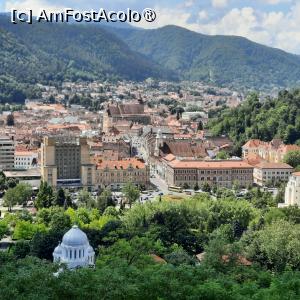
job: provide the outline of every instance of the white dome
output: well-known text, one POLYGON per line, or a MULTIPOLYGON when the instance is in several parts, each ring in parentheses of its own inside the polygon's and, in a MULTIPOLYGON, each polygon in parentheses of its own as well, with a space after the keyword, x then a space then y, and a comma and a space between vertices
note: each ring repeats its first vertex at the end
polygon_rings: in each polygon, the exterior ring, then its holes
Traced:
POLYGON ((71 247, 79 246, 83 246, 87 244, 88 242, 87 236, 83 231, 79 229, 77 225, 75 225, 63 236, 63 240, 62 241, 65 246, 73 246, 71 247))
POLYGON ((54 254, 62 254, 62 246, 61 248, 60 243, 55 249, 53 253, 54 254))
POLYGON ((88 252, 89 253, 94 253, 94 251, 92 247, 90 246, 89 245, 88 252))

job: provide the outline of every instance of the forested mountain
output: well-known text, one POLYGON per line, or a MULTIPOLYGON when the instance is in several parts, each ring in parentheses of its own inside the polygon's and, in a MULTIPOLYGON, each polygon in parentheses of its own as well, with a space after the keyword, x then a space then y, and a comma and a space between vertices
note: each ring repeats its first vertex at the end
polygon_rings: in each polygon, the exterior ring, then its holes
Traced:
POLYGON ((289 54, 281 50, 268 47, 252 42, 242 37, 228 36, 210 36, 201 34, 182 28, 175 26, 167 26, 159 29, 145 31, 129 29, 117 30, 111 29, 121 38, 134 50, 144 54, 161 65, 175 71, 182 79, 210 81, 218 84, 231 85, 240 87, 257 88, 266 88, 270 89, 271 85, 283 87, 295 85, 300 82, 300 56, 289 54))
POLYGON ((259 89, 269 89, 273 87, 288 87, 295 86, 300 83, 300 56, 289 54, 283 51, 254 43, 244 38, 228 36, 207 36, 175 26, 168 26, 154 30, 146 30, 138 29, 128 26, 103 26, 97 25, 36 23, 31 25, 25 24, 12 25, 7 15, 0 15, 0 102, 24 99, 24 94, 29 95, 28 84, 43 83, 58 83, 64 80, 122 79, 143 80, 149 77, 160 79, 174 80, 181 79, 211 82, 220 85, 259 89))
POLYGON ((125 43, 102 26, 91 26, 62 24, 36 23, 31 25, 25 24, 12 25, 6 16, 0 16, 0 74, 2 99, 5 99, 5 93, 10 89, 10 85, 16 82, 33 84, 37 82, 60 82, 64 80, 84 80, 121 78, 133 80, 142 80, 149 77, 168 79, 172 78, 171 73, 161 68, 144 56, 131 50, 125 43), (3 82, 10 84, 4 86, 3 82))
POLYGON ((235 142, 236 151, 249 139, 260 139, 266 141, 270 141, 274 138, 279 138, 288 144, 300 144, 300 89, 289 92, 287 91, 281 91, 276 99, 267 99, 263 102, 260 102, 257 95, 255 94, 250 95, 247 100, 243 103, 239 107, 222 111, 218 117, 211 121, 209 125, 210 128, 215 135, 226 134, 235 142))

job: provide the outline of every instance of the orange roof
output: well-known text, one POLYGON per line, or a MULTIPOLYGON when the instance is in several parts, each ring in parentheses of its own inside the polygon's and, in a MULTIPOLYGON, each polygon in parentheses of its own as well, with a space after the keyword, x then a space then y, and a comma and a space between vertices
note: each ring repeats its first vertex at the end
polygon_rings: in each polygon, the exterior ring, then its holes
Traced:
POLYGON ((293 167, 285 163, 279 163, 267 162, 263 161, 265 162, 261 162, 256 165, 255 164, 255 168, 268 169, 293 169, 293 167))
POLYGON ((296 176, 298 176, 296 177, 300 176, 300 172, 296 172, 291 175, 296 176))
MULTIPOLYGON (((244 257, 245 256, 237 255, 236 260, 237 258, 237 262, 241 265, 247 266, 251 266, 252 264, 252 262, 251 262, 244 257)), ((229 255, 223 255, 222 258, 222 260, 226 263, 230 262, 229 261, 229 255)))
POLYGON ((250 153, 249 153, 246 158, 246 160, 249 164, 254 166, 258 164, 263 161, 264 161, 258 154, 250 153))
POLYGON ((243 147, 256 147, 260 146, 260 145, 265 142, 260 141, 262 140, 256 139, 251 139, 245 143, 243 147))
POLYGON ((117 160, 105 161, 97 164, 97 169, 103 169, 107 168, 112 169, 127 169, 130 167, 137 169, 144 169, 145 167, 145 163, 142 161, 135 158, 130 158, 132 159, 117 160))
POLYGON ((35 154, 38 152, 36 151, 17 151, 19 150, 15 151, 15 155, 22 156, 26 156, 30 155, 35 154))
POLYGON ((167 263, 164 259, 159 256, 155 254, 150 254, 150 255, 156 263, 165 264, 167 263))
POLYGON ((168 161, 171 161, 175 159, 176 158, 173 154, 169 154, 165 156, 164 159, 168 161))
POLYGON ((168 163, 172 168, 180 168, 184 169, 188 168, 191 169, 241 169, 239 168, 248 169, 253 169, 253 166, 252 166, 245 161, 236 161, 232 160, 220 161, 195 161, 191 160, 187 161, 174 160, 168 163))
POLYGON ((281 145, 278 150, 278 151, 286 153, 287 152, 300 150, 300 146, 294 145, 281 145))

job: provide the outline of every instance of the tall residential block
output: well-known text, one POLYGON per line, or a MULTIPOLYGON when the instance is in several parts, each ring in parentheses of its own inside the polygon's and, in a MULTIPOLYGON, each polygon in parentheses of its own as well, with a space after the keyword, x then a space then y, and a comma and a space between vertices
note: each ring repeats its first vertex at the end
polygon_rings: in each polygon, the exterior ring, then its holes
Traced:
POLYGON ((60 136, 58 137, 45 137, 42 144, 41 159, 41 172, 42 180, 54 187, 61 186, 78 187, 82 186, 87 187, 91 187, 93 184, 93 165, 90 160, 89 147, 86 138, 82 137, 72 137, 60 136))
POLYGON ((11 170, 14 168, 15 144, 13 138, 11 138, 7 136, 0 136, 0 170, 11 170))

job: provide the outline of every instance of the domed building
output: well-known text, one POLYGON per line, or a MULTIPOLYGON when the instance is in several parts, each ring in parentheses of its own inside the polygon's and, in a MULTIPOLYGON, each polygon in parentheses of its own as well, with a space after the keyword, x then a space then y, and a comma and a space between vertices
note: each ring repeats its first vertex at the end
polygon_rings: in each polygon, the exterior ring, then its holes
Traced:
POLYGON ((90 245, 87 236, 83 231, 79 229, 77 225, 74 225, 63 237, 62 241, 55 249, 53 253, 53 258, 54 262, 61 263, 65 263, 70 270, 75 268, 82 267, 94 266, 94 261, 95 253, 93 249, 90 245))

